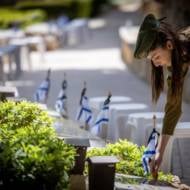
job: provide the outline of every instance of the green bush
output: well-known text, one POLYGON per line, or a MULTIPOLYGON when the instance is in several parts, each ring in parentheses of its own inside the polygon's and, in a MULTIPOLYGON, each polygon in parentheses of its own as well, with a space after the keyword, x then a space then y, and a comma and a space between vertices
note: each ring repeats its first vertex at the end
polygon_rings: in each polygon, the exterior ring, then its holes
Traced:
POLYGON ((132 175, 143 176, 144 172, 142 166, 141 157, 143 153, 144 149, 144 147, 140 148, 138 148, 138 146, 126 140, 120 140, 120 141, 114 144, 107 144, 105 148, 95 148, 88 151, 87 155, 88 157, 92 156, 103 155, 112 155, 117 156, 117 158, 121 161, 116 165, 116 169, 118 173, 120 173, 132 175))
POLYGON ((0 8, 0 16, 1 14, 0 21, 0 28, 9 28, 11 26, 15 25, 15 24, 22 28, 31 24, 38 22, 40 22, 46 19, 46 15, 44 11, 40 10, 21 11, 12 8, 0 8))
MULTIPOLYGON (((114 144, 107 144, 105 148, 96 148, 90 149, 87 153, 87 157, 96 156, 116 156, 120 161, 120 162, 116 164, 116 172, 119 173, 129 175, 137 176, 141 177, 145 177, 144 171, 142 166, 142 162, 141 159, 145 148, 144 146, 140 147, 139 147, 135 144, 126 140, 119 140, 119 142, 117 142, 114 144)), ((159 175, 159 180, 163 180, 168 182, 172 182, 171 181, 173 177, 171 174, 167 174, 167 175, 160 172, 159 175)), ((145 176, 148 177, 150 180, 151 178, 150 174, 149 176, 145 176)))
POLYGON ((21 1, 16 4, 16 8, 23 9, 28 9, 40 7, 45 7, 48 6, 46 7, 50 6, 48 7, 55 6, 60 6, 69 7, 71 4, 73 0, 62 0, 46 1, 33 1, 30 0, 26 1, 21 1))
POLYGON ((42 1, 34 1, 28 0, 30 1, 21 1, 16 4, 15 7, 5 7, 1 7, 0 10, 0 28, 1 28, 5 29, 11 27, 9 26, 17 25, 23 28, 31 24, 43 21, 49 18, 55 18, 58 16, 63 14, 68 16, 70 18, 85 17, 89 17, 97 15, 100 11, 103 4, 106 4, 108 0, 100 0, 102 1, 96 0, 64 0, 46 1, 40 2, 42 1))
POLYGON ((39 9, 45 11, 49 19, 50 18, 55 17, 59 15, 65 13, 63 14, 68 14, 69 7, 71 6, 72 2, 72 0, 67 0, 65 1, 51 1, 43 2, 37 1, 35 2, 31 1, 27 1, 19 2, 16 4, 16 8, 20 10, 24 10, 39 9))
POLYGON ((32 103, 26 102, 17 103, 9 101, 4 103, 0 103, 0 167, 2 174, 2 179, 6 189, 11 189, 12 187, 20 189, 42 189, 51 190, 66 189, 68 188, 69 172, 74 166, 75 149, 71 146, 66 144, 61 140, 57 136, 54 129, 52 127, 52 122, 47 113, 43 111, 36 105, 32 103))
POLYGON ((93 0, 55 0, 57 1, 53 1, 35 2, 31 1, 21 2, 17 3, 16 7, 21 10, 37 9, 41 9, 45 11, 47 14, 49 18, 55 17, 60 15, 63 14, 67 15, 68 16, 71 18, 82 17, 91 17, 92 5, 93 0))
POLYGON ((71 15, 72 18, 79 17, 90 17, 91 15, 92 10, 93 8, 92 6, 93 0, 73 0, 71 8, 72 11, 70 15, 71 15))

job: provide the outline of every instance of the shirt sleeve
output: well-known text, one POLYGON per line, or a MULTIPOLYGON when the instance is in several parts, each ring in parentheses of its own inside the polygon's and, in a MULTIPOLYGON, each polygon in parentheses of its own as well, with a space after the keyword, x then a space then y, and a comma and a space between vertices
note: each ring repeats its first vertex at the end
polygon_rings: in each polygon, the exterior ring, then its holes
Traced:
POLYGON ((175 128, 180 117, 182 112, 182 97, 183 89, 184 79, 186 74, 188 70, 188 68, 186 65, 182 74, 181 88, 177 97, 178 98, 173 99, 171 95, 171 77, 170 75, 167 79, 168 88, 167 95, 167 101, 165 107, 165 113, 164 117, 163 122, 162 134, 171 135, 173 135, 175 128))
POLYGON ((182 104, 182 89, 179 94, 179 95, 176 99, 172 99, 171 94, 171 79, 169 78, 167 79, 168 84, 167 101, 166 105, 165 106, 165 113, 164 117, 163 122, 162 134, 169 135, 173 135, 175 128, 180 117, 182 112, 181 110, 182 104))

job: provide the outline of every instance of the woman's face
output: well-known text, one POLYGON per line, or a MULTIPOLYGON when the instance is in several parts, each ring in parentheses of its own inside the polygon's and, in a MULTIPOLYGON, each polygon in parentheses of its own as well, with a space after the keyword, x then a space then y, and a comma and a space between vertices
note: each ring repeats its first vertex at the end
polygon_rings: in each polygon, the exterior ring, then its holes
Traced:
POLYGON ((171 41, 167 41, 166 46, 167 47, 159 47, 149 52, 149 55, 148 53, 147 59, 151 60, 156 67, 161 66, 171 66, 171 56, 173 47, 171 41))

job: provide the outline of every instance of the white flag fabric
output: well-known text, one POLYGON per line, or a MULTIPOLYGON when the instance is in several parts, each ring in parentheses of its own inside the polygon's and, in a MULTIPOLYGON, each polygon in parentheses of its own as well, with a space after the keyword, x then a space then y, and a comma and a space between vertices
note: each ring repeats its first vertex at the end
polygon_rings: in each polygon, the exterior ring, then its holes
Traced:
POLYGON ((78 110, 76 120, 80 122, 82 123, 80 124, 86 125, 86 124, 90 126, 92 125, 92 119, 93 121, 92 113, 91 109, 90 109, 88 100, 87 96, 82 96, 82 98, 80 106, 78 110))
POLYGON ((146 174, 150 173, 150 169, 149 164, 154 156, 155 156, 156 152, 156 150, 158 143, 159 135, 160 135, 156 130, 155 128, 154 128, 149 138, 147 147, 143 154, 142 159, 143 166, 145 173, 146 174))
POLYGON ((109 107, 108 105, 104 105, 97 117, 97 118, 94 125, 91 129, 91 133, 95 134, 93 135, 98 135, 100 132, 101 126, 102 128, 104 124, 107 124, 108 126, 109 116, 109 107))
POLYGON ((35 101, 38 102, 42 103, 46 103, 48 96, 48 94, 50 86, 50 81, 51 80, 47 79, 43 81, 40 85, 36 91, 35 95, 34 96, 35 101))
POLYGON ((56 110, 61 116, 66 117, 67 117, 67 100, 66 91, 65 89, 61 89, 61 91, 60 91, 57 99, 55 104, 55 108, 56 110))

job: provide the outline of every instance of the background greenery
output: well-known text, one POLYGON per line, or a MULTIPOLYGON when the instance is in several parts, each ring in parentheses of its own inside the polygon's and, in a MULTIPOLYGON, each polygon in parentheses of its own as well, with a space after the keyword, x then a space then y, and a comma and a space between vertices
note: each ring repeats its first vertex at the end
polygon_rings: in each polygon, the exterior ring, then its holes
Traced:
POLYGON ((32 24, 43 21, 47 18, 45 11, 37 9, 33 10, 23 11, 17 10, 13 8, 0 8, 0 28, 6 29, 7 28, 17 26, 23 28, 31 24, 32 24))
POLYGON ((44 21, 48 19, 52 19, 56 18, 61 15, 66 15, 71 19, 80 17, 84 17, 88 18, 94 16, 95 16, 100 13, 103 5, 108 4, 108 0, 58 0, 54 0, 34 1, 29 0, 25 1, 18 1, 14 4, 10 4, 9 7, 5 6, 1 6, 0 11, 0 28, 8 28, 14 25, 16 25, 23 28, 24 27, 34 23, 44 21))

